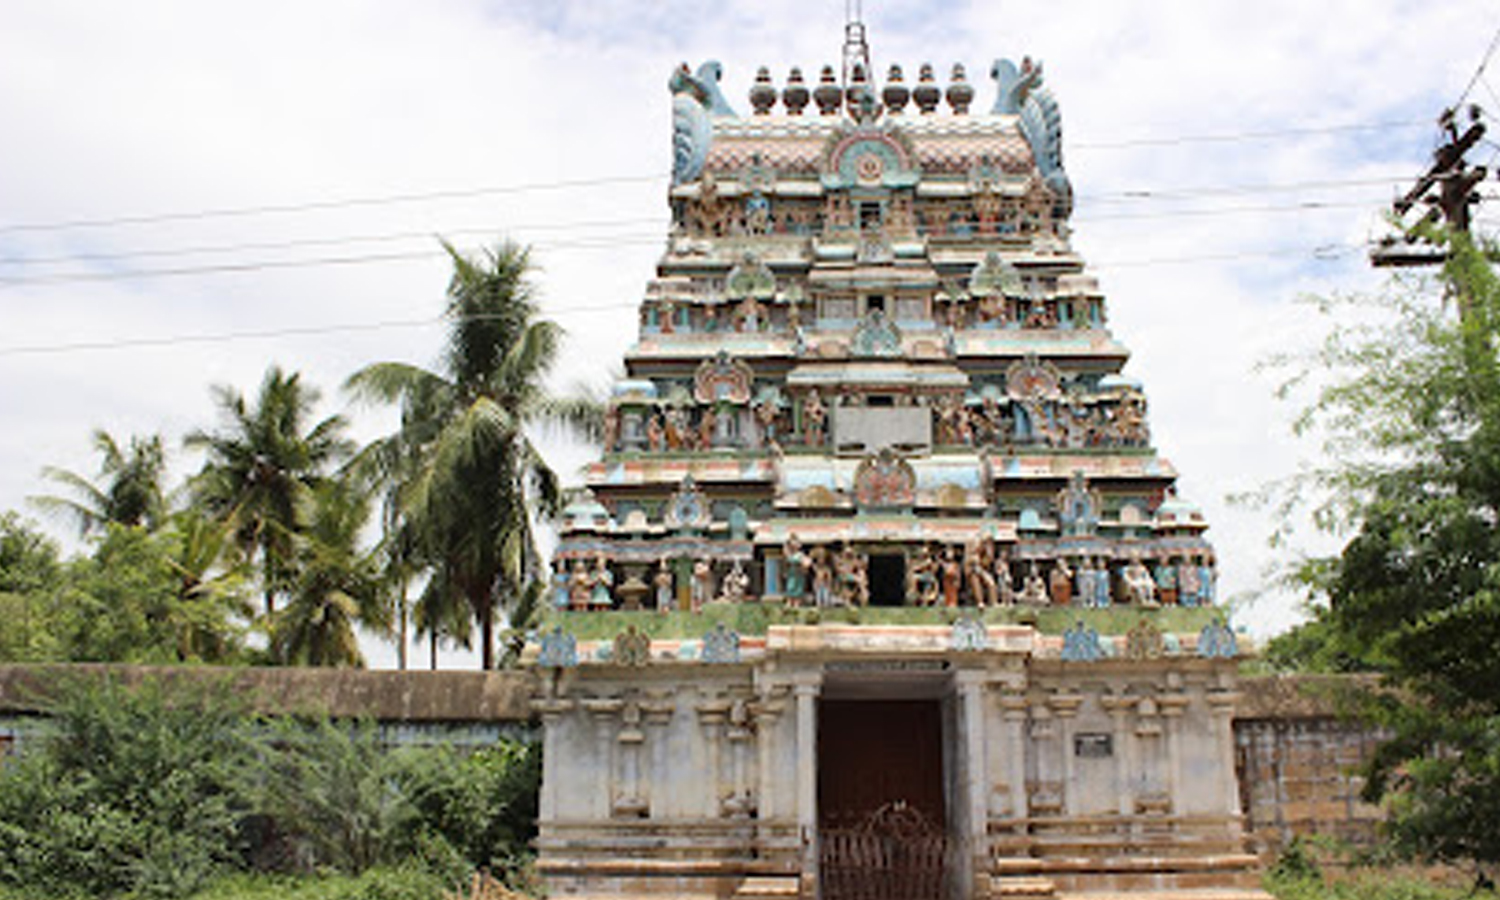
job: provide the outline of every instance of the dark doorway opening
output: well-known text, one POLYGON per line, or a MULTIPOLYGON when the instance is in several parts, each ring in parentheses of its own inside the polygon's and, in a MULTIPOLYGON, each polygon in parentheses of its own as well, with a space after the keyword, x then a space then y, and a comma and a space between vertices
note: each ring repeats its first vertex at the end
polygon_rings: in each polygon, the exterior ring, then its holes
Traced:
POLYGON ((905 557, 899 554, 871 554, 868 558, 868 575, 870 594, 870 605, 875 606, 903 606, 906 600, 905 569, 905 557))
POLYGON ((822 700, 818 712, 818 796, 821 888, 823 900, 940 900, 945 894, 945 874, 948 868, 943 779, 942 712, 937 700, 822 700))

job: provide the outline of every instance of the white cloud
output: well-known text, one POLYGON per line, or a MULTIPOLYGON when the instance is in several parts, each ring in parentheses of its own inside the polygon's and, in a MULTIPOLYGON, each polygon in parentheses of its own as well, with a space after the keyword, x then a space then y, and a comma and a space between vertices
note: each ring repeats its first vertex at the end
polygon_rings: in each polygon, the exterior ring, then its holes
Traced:
MULTIPOLYGON (((6 4, 0 35, 0 117, 6 137, 0 192, 0 509, 22 507, 43 464, 90 470, 89 430, 179 434, 213 423, 207 385, 221 381, 252 390, 271 361, 302 371, 337 406, 337 384, 358 365, 380 359, 433 360, 442 331, 418 327, 97 351, 3 354, 3 349, 415 319, 438 314, 447 272, 442 258, 145 279, 13 284, 4 280, 57 273, 434 250, 433 233, 469 246, 503 233, 536 245, 547 305, 572 333, 561 381, 599 375, 620 358, 636 325, 632 307, 650 276, 665 228, 664 184, 633 182, 250 216, 175 219, 126 227, 20 232, 13 225, 628 176, 664 176, 669 162, 667 75, 678 61, 723 60, 727 95, 740 109, 757 65, 768 64, 779 83, 793 63, 809 74, 839 58, 843 4, 736 0, 722 4, 585 2, 267 2, 244 6, 165 0, 119 4, 25 0, 6 4), (412 240, 157 257, 66 267, 14 259, 410 232, 412 240), (575 246, 585 234, 618 241, 605 249, 575 246)), ((1293 446, 1254 360, 1302 336, 1309 324, 1291 303, 1299 293, 1378 284, 1355 249, 1394 190, 1425 165, 1433 130, 1407 127, 1228 142, 1111 145, 1196 135, 1250 134, 1329 125, 1428 121, 1465 86, 1496 25, 1491 4, 1473 0, 1424 7, 1418 22, 1407 3, 1190 2, 866 3, 875 66, 966 63, 984 109, 994 96, 985 72, 994 56, 1040 57, 1064 115, 1067 165, 1080 196, 1076 242, 1099 266, 1117 336, 1135 351, 1130 370, 1148 383, 1156 438, 1212 520, 1229 593, 1255 590, 1268 524, 1262 514, 1225 507, 1222 496, 1287 472, 1311 449, 1293 446), (1385 178, 1382 184, 1193 196, 1176 202, 1121 199, 1125 191, 1349 181, 1385 178), (1339 206, 1290 212, 1172 215, 1187 210, 1282 206, 1314 200, 1339 206), (1241 258, 1166 265, 1140 261, 1241 253, 1241 258), (1342 244, 1347 256, 1319 263, 1312 248, 1342 244)), ((1286 598, 1250 611, 1257 631, 1288 622, 1286 598)), ((360 411, 361 437, 382 424, 360 411)))

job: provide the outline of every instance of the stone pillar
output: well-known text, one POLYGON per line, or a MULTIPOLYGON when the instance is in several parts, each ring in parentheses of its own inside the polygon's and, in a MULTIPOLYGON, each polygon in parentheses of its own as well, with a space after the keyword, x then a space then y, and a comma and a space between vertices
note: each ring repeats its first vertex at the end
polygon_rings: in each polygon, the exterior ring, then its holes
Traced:
POLYGON ((776 724, 786 704, 780 699, 768 694, 755 704, 753 708, 757 738, 758 764, 758 779, 757 798, 758 820, 762 822, 773 820, 778 813, 776 807, 774 783, 777 774, 774 770, 773 744, 776 724))
POLYGON ((615 792, 615 743, 612 724, 613 717, 623 708, 623 701, 618 698, 594 697, 581 700, 581 706, 593 718, 596 735, 597 753, 595 764, 602 775, 604 783, 594 795, 592 816, 597 820, 606 821, 613 815, 612 802, 615 792))
POLYGON ((660 816, 667 804, 656 788, 657 778, 665 785, 671 783, 671 763, 667 754, 667 727, 676 709, 670 698, 654 696, 640 705, 646 724, 652 733, 649 741, 651 760, 650 777, 646 778, 643 799, 646 804, 646 814, 660 816))
POLYGON ((643 761, 642 757, 645 734, 642 728, 642 714, 639 704, 634 701, 625 702, 620 714, 621 724, 617 737, 620 759, 619 788, 613 800, 612 811, 616 816, 636 817, 645 815, 650 810, 641 790, 643 761))
POLYGON ((961 770, 964 778, 963 802, 966 814, 958 820, 962 829, 960 852, 967 851, 967 857, 959 856, 966 863, 958 872, 959 883, 957 887, 962 896, 970 896, 976 879, 982 879, 988 871, 988 842, 987 838, 989 778, 986 763, 986 721, 983 698, 987 676, 984 671, 959 671, 953 676, 958 689, 961 715, 959 719, 964 760, 961 770))
POLYGON ((560 769, 563 755, 560 748, 559 729, 565 715, 573 710, 575 704, 572 700, 550 697, 532 700, 532 709, 541 717, 543 725, 543 763, 544 769, 539 802, 538 820, 542 823, 557 819, 557 787, 562 776, 560 769))
POLYGON ((817 897, 818 874, 817 811, 816 801, 817 775, 817 736, 816 703, 821 687, 815 680, 800 680, 793 686, 796 702, 797 746, 796 772, 797 822, 803 849, 803 897, 817 897))
POLYGON ((725 807, 729 815, 736 818, 748 818, 755 809, 755 799, 751 792, 748 775, 749 763, 748 758, 750 741, 753 736, 753 721, 748 701, 741 699, 732 703, 728 717, 728 725, 725 733, 728 743, 730 776, 729 774, 730 795, 725 807))
POLYGON ((1100 702, 1110 715, 1113 723, 1116 794, 1116 804, 1118 815, 1128 817, 1134 813, 1131 789, 1133 770, 1133 733, 1128 720, 1129 713, 1135 701, 1125 694, 1125 685, 1120 685, 1118 689, 1101 693, 1100 702))
POLYGON ((1235 752, 1232 722, 1236 706, 1242 695, 1233 689, 1233 676, 1225 672, 1220 674, 1220 685, 1206 693, 1206 699, 1210 709, 1218 745, 1218 758, 1222 765, 1217 777, 1222 791, 1221 809, 1231 822, 1231 833, 1238 838, 1242 831, 1236 773, 1233 766, 1235 752))
POLYGON ((1007 691, 1000 695, 1000 704, 1006 725, 1009 772, 1010 815, 1014 819, 1024 818, 1029 814, 1026 785, 1026 732, 1028 713, 1028 701, 1024 691, 1007 691))
POLYGON ((1189 696, 1181 690, 1181 677, 1176 671, 1168 674, 1166 691, 1158 696, 1158 705, 1164 721, 1164 734, 1167 756, 1166 791, 1171 803, 1170 813, 1181 812, 1182 804, 1178 795, 1180 789, 1182 765, 1181 752, 1181 730, 1182 716, 1189 702, 1189 696))
POLYGON ((720 696, 711 696, 695 706, 703 736, 703 744, 706 755, 706 775, 709 789, 706 808, 703 815, 708 818, 717 818, 723 815, 725 794, 722 784, 721 757, 721 732, 730 708, 730 701, 720 696))
POLYGON ((1058 720, 1059 745, 1063 764, 1062 796, 1064 815, 1072 816, 1077 814, 1074 768, 1075 764, 1074 749, 1072 745, 1073 729, 1072 722, 1084 698, 1080 694, 1069 692, 1065 689, 1061 689, 1047 698, 1047 704, 1058 720))

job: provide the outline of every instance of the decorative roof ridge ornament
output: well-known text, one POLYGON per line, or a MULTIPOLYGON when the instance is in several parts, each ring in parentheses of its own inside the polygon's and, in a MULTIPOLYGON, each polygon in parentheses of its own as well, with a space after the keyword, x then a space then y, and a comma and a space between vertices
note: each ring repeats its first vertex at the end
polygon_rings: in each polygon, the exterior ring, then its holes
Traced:
POLYGON ((697 403, 713 403, 722 401, 737 404, 749 403, 753 381, 753 371, 746 361, 730 357, 728 351, 721 348, 712 360, 703 360, 695 372, 693 398, 697 403))
POLYGON ((950 646, 955 652, 981 652, 989 649, 990 641, 985 624, 974 613, 964 612, 953 624, 950 634, 950 646))
POLYGON ((731 300, 741 300, 752 297, 763 302, 775 299, 776 289, 775 275, 756 252, 748 250, 742 254, 740 259, 730 271, 725 281, 725 297, 731 300))
POLYGON ((1060 658, 1065 661, 1086 662, 1096 661, 1106 656, 1098 630, 1088 626, 1080 619, 1075 625, 1064 632, 1060 658))
POLYGON ((876 308, 870 310, 857 326, 852 336, 850 348, 851 354, 856 357, 875 357, 892 358, 901 356, 903 348, 901 332, 896 324, 888 318, 882 309, 876 308))
POLYGON ((880 509, 890 510, 910 507, 915 501, 917 480, 914 467, 890 447, 883 447, 875 454, 865 457, 857 466, 854 477, 855 497, 858 508, 863 510, 880 509))
POLYGON ((968 285, 968 294, 974 297, 998 297, 1023 299, 1028 296, 1019 270, 1000 255, 998 251, 992 249, 987 252, 983 260, 974 270, 968 285))
POLYGON ((1073 192, 1063 164, 1061 119, 1059 107, 1051 92, 1043 87, 1042 64, 1024 56, 1019 67, 1009 59, 999 58, 991 65, 990 76, 997 82, 998 93, 991 115, 1018 115, 1020 131, 1030 147, 1041 178, 1054 195, 1059 219, 1066 219, 1072 214, 1073 192))
POLYGON ((673 158, 672 185, 679 185, 696 180, 703 172, 712 138, 712 118, 739 118, 718 88, 723 66, 717 61, 711 60, 701 65, 695 75, 684 61, 669 78, 669 89, 673 97, 673 132, 672 136, 673 158))
POLYGON ((664 514, 665 523, 672 529, 680 530, 703 529, 711 523, 711 510, 698 490, 693 476, 689 474, 684 476, 678 490, 672 497, 664 514))

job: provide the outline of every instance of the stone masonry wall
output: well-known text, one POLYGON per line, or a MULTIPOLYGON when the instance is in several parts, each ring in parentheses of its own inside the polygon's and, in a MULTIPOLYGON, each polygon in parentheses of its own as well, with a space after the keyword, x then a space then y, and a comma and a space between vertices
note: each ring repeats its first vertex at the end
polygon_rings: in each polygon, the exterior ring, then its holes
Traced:
POLYGON ((1382 816, 1381 809, 1359 800, 1365 780, 1357 773, 1381 739, 1371 727, 1339 716, 1339 693, 1352 683, 1345 679, 1276 677, 1244 680, 1244 697, 1234 725, 1240 793, 1247 831, 1253 836, 1257 850, 1269 861, 1297 837, 1325 835, 1357 844, 1372 842, 1382 816))

